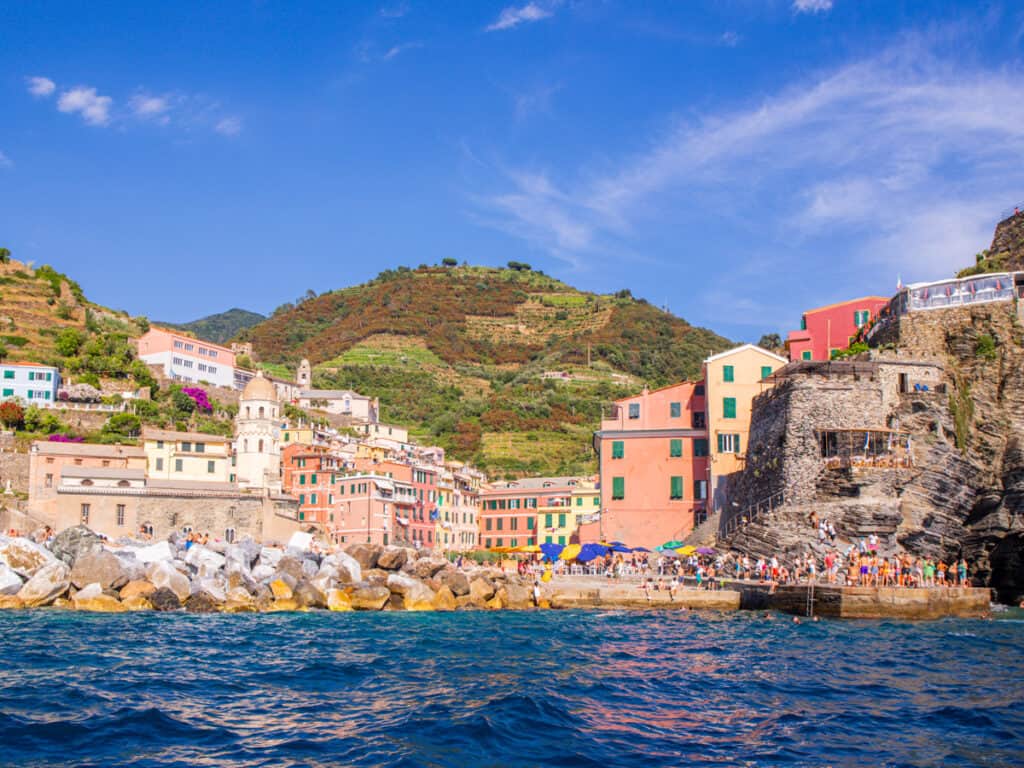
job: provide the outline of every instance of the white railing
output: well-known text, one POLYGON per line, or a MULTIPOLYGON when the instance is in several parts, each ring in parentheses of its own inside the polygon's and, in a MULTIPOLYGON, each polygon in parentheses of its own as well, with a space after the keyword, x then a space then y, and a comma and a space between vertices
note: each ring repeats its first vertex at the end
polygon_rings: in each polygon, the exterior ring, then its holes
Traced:
POLYGON ((727 536, 759 518, 769 515, 784 504, 784 492, 780 491, 772 495, 736 512, 723 521, 721 528, 722 535, 727 536))

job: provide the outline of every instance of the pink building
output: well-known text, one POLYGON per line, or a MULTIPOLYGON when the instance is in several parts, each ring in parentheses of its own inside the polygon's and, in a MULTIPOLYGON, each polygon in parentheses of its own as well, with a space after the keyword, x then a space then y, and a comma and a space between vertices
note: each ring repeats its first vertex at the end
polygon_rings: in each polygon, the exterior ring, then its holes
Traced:
POLYGON ((152 327, 138 341, 139 358, 149 364, 161 366, 168 378, 185 383, 207 382, 213 385, 226 388, 235 388, 235 353, 230 349, 166 329, 152 327))
POLYGON ((867 296, 806 311, 802 317, 800 330, 791 331, 786 340, 790 361, 808 360, 825 361, 830 359, 832 351, 848 347, 860 328, 868 324, 889 301, 888 297, 867 296))
POLYGON ((654 547, 670 540, 683 538, 705 518, 708 492, 708 433, 706 423, 704 382, 684 382, 617 401, 609 418, 603 420, 594 440, 599 457, 601 502, 599 519, 580 527, 580 541, 619 540, 630 546, 654 547))

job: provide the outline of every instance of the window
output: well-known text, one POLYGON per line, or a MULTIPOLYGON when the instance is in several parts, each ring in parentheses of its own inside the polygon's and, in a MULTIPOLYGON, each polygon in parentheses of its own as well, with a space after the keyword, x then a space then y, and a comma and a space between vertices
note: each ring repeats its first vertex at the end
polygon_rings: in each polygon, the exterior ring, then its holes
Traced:
POLYGON ((45 488, 51 488, 53 484, 53 474, 47 473, 45 476, 45 488))
POLYGON ((124 526, 125 522, 125 517, 126 505, 122 504, 116 504, 116 526, 124 526))
POLYGON ((175 459, 175 472, 183 472, 183 459, 175 459))
POLYGON ((670 439, 670 457, 675 458, 682 457, 683 453, 682 439, 670 439))
POLYGON ((576 506, 583 506, 583 497, 581 496, 576 498, 576 506))
POLYGON ((485 547, 487 548, 491 548, 492 544, 492 539, 488 538, 486 539, 485 540, 485 547))
POLYGON ((545 528, 549 528, 553 527, 553 514, 548 512, 545 516, 545 528))
POLYGON ((518 529, 518 518, 514 517, 510 519, 510 530, 514 530, 513 531, 518 529))
POLYGON ((595 506, 599 506, 600 502, 600 501, 599 497, 595 496, 592 499, 592 505, 595 506))
POLYGON ((802 316, 801 318, 800 329, 803 330, 807 330, 807 323, 806 316, 802 316))
POLYGON ((317 504, 317 495, 316 493, 312 493, 310 497, 310 504, 315 505, 317 504))
POLYGON ((718 436, 718 449, 719 453, 729 453, 740 454, 740 434, 724 434, 720 433, 718 436))
POLYGON ((155 467, 157 471, 162 471, 164 462, 163 458, 157 458, 155 461, 155 467))
POLYGON ((734 366, 730 365, 724 365, 723 368, 723 381, 727 383, 734 382, 734 366))
POLYGON ((761 378, 764 379, 769 377, 772 373, 772 366, 761 366, 761 378))
POLYGON ((620 459, 624 457, 624 441, 612 441, 612 459, 620 459))
POLYGON ((224 535, 226 543, 233 543, 236 533, 234 528, 227 528, 224 535))
POLYGON ((670 402, 670 418, 679 418, 681 415, 681 403, 677 402, 670 402))
POLYGON ((211 460, 207 462, 207 470, 209 474, 211 474, 215 473, 215 461, 211 460))
POLYGON ((485 528, 488 531, 492 530, 492 518, 488 517, 486 520, 485 528))
POLYGON ((526 518, 527 524, 527 530, 533 530, 535 525, 535 518, 531 516, 526 518))
POLYGON ((695 429, 702 429, 706 427, 706 414, 702 411, 696 411, 692 413, 691 426, 695 429))
POLYGON ((672 476, 670 479, 670 499, 678 500, 683 498, 683 477, 679 476, 672 476))
POLYGON ((706 457, 708 454, 708 440, 703 438, 693 440, 693 451, 695 457, 706 457))
POLYGON ((858 310, 854 312, 854 320, 856 328, 861 328, 869 322, 870 316, 870 310, 858 310))
POLYGON ((612 477, 612 500, 619 500, 624 499, 624 477, 612 477))
POLYGON ((630 419, 638 419, 640 416, 640 403, 630 403, 628 407, 628 415, 630 419))
POLYGON ((89 521, 90 509, 90 505, 87 503, 82 503, 80 509, 80 513, 81 523, 84 525, 88 525, 89 521))
POLYGON ((804 350, 801 354, 802 360, 806 361, 810 361, 812 358, 812 354, 811 350, 804 350))
POLYGON ((6 388, 2 390, 2 396, 5 397, 12 397, 14 394, 14 390, 11 388, 6 388))
POLYGON ((4 371, 4 379, 15 379, 15 371, 12 369, 8 369, 4 371))
POLYGON ((184 452, 191 452, 192 448, 192 446, 190 442, 182 442, 181 446, 181 450, 184 452))
POLYGON ((732 419, 736 418, 736 398, 726 397, 728 398, 723 398, 723 418, 732 419))
POLYGON ((503 528, 503 518, 497 518, 496 521, 496 529, 500 532, 503 528))
POLYGON ((560 528, 564 528, 566 525, 566 513, 559 513, 558 519, 560 528))
POLYGON ((707 496, 707 480, 695 480, 695 499, 700 500, 706 500, 707 496))
POLYGON ((703 383, 702 383, 695 386, 694 391, 694 397, 703 397, 705 394, 705 388, 703 383))
POLYGON ((299 497, 300 505, 304 505, 305 503, 305 494, 300 494, 299 497))
POLYGON ((205 444, 201 443, 195 443, 195 452, 200 453, 204 453, 205 451, 205 444))

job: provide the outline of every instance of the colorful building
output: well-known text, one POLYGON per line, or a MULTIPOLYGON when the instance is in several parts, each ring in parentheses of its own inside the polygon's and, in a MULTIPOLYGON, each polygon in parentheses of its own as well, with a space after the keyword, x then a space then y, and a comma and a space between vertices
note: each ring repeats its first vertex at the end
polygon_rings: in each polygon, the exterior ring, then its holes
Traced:
POLYGON ((146 427, 142 431, 142 438, 147 464, 146 471, 147 477, 155 479, 226 483, 233 482, 231 441, 227 438, 207 434, 170 431, 146 427))
POLYGON ((360 473, 339 478, 335 526, 331 530, 332 538, 338 543, 368 543, 388 545, 394 542, 396 481, 385 476, 360 473))
POLYGON ((434 548, 437 523, 440 518, 438 481, 441 467, 431 465, 417 464, 412 467, 412 485, 416 495, 416 500, 409 526, 409 536, 413 547, 434 548))
POLYGON ((61 380, 57 367, 25 362, 0 362, 0 400, 19 399, 28 405, 35 405, 39 407, 51 407, 57 399, 57 392, 61 380))
POLYGON ((330 530, 335 522, 335 506, 338 483, 344 481, 340 476, 344 469, 338 457, 329 452, 325 447, 291 443, 282 449, 282 472, 283 490, 299 500, 299 520, 315 524, 323 531, 330 530))
POLYGON ((764 380, 776 370, 787 364, 787 359, 755 345, 747 344, 709 357, 703 363, 706 397, 706 416, 712 509, 719 510, 728 502, 728 477, 744 468, 749 432, 753 398, 772 385, 764 380))
POLYGON ((148 364, 163 367, 165 377, 185 383, 202 382, 225 388, 236 387, 234 371, 236 359, 235 354, 231 349, 165 329, 153 327, 138 340, 138 357, 148 364))
POLYGON ((833 351, 847 348, 855 337, 859 329, 869 324, 888 303, 889 297, 867 296, 805 311, 801 319, 801 329, 789 332, 786 341, 790 361, 808 360, 821 361, 829 360, 833 351))
POLYGON ((587 517, 579 532, 582 541, 617 540, 632 546, 654 547, 667 541, 684 538, 705 515, 708 481, 708 438, 704 384, 700 382, 685 382, 616 401, 608 418, 603 419, 593 442, 599 458, 600 484, 600 515, 587 517))
POLYGON ((542 544, 549 535, 556 543, 558 535, 559 522, 558 514, 566 514, 566 524, 573 491, 582 479, 575 477, 554 477, 550 478, 527 478, 490 484, 481 487, 478 544, 478 548, 511 547, 542 544), (539 531, 540 525, 547 522, 547 517, 538 517, 543 509, 546 514, 553 514, 549 532, 539 531))

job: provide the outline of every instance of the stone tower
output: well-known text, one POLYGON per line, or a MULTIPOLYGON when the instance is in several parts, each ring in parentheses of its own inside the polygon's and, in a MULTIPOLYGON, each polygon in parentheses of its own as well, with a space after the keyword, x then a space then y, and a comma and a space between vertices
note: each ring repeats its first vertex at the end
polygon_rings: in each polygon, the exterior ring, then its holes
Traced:
POLYGON ((282 488, 280 468, 280 431, 281 411, 275 387, 259 372, 246 386, 239 400, 239 410, 235 425, 236 461, 235 474, 240 487, 280 493, 282 488))
POLYGON ((300 389, 311 389, 311 367, 309 362, 307 359, 303 359, 298 368, 296 382, 300 389))

